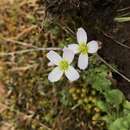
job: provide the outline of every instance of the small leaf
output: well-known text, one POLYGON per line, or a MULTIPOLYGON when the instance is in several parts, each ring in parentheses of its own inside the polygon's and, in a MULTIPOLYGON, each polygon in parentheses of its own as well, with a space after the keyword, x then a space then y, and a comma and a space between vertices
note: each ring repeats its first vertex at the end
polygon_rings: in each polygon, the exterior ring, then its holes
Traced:
POLYGON ((117 105, 121 104, 124 99, 124 95, 123 94, 120 90, 114 89, 115 90, 111 90, 106 93, 106 98, 107 102, 117 105))
POLYGON ((111 82, 109 80, 105 80, 107 79, 103 77, 99 75, 99 77, 98 75, 93 83, 93 87, 98 91, 102 92, 106 91, 110 89, 111 82))
POLYGON ((130 126, 130 112, 127 116, 127 119, 126 119, 128 122, 129 128, 130 126))
POLYGON ((123 107, 130 110, 130 102, 126 100, 123 104, 123 107))
POLYGON ((108 111, 107 106, 107 104, 105 102, 101 101, 97 101, 96 104, 102 111, 107 112, 108 111))
POLYGON ((119 118, 116 120, 111 124, 110 123, 109 130, 127 130, 125 126, 124 127, 122 121, 123 123, 123 118, 119 118))
POLYGON ((102 117, 102 120, 105 121, 109 128, 110 124, 112 124, 115 119, 115 117, 113 115, 109 114, 106 115, 102 117))
POLYGON ((67 89, 63 89, 60 93, 60 101, 64 106, 69 107, 67 106, 72 106, 72 101, 67 89))

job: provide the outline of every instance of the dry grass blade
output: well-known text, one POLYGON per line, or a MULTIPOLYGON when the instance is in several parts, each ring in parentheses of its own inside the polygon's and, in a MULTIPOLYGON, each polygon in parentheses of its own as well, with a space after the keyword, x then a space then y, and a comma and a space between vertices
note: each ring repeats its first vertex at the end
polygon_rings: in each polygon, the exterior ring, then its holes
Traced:
POLYGON ((117 22, 121 23, 124 22, 130 22, 130 17, 116 17, 114 20, 117 22))
POLYGON ((124 79, 130 83, 130 79, 117 70, 114 68, 108 63, 100 56, 97 54, 98 58, 106 65, 116 73, 122 77, 124 79))
POLYGON ((32 49, 28 49, 17 51, 11 52, 5 53, 7 52, 2 52, 1 51, 0 56, 12 56, 16 54, 22 54, 31 52, 36 51, 49 51, 53 50, 58 51, 62 50, 62 48, 55 48, 49 47, 51 48, 38 48, 34 49, 36 48, 32 49))

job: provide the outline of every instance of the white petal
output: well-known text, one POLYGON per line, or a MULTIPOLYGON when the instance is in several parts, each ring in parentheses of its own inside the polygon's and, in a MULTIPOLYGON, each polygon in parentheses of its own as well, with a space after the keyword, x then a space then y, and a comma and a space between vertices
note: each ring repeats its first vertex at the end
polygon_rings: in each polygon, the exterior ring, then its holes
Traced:
POLYGON ((69 43, 68 48, 72 50, 75 54, 79 52, 78 47, 80 46, 76 44, 70 44, 69 43))
POLYGON ((55 64, 51 62, 50 63, 49 61, 48 66, 54 66, 55 64))
POLYGON ((51 51, 47 54, 47 58, 54 64, 58 65, 58 64, 62 59, 59 54, 58 55, 55 51, 51 51))
POLYGON ((88 48, 88 53, 96 53, 99 47, 98 48, 98 44, 97 41, 93 41, 95 40, 91 41, 87 44, 88 48))
POLYGON ((65 59, 70 63, 73 61, 74 57, 74 53, 71 49, 67 48, 64 48, 63 51, 63 58, 65 59))
POLYGON ((77 80, 79 78, 79 74, 76 69, 73 68, 75 67, 69 66, 68 70, 64 72, 66 73, 65 74, 68 79, 68 80, 73 81, 77 80))
POLYGON ((83 28, 79 28, 77 32, 77 39, 78 43, 86 43, 87 41, 87 34, 83 28))
POLYGON ((83 70, 87 68, 88 66, 88 55, 86 54, 80 54, 78 61, 78 67, 83 70))
POLYGON ((49 73, 48 78, 51 82, 55 82, 59 80, 63 74, 63 70, 62 72, 59 67, 57 67, 53 69, 52 72, 49 73))

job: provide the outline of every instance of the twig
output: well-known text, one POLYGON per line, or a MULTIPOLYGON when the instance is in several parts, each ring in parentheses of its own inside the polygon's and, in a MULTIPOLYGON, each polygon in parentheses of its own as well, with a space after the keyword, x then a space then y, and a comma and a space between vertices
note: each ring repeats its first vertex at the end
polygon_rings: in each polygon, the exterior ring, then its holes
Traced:
POLYGON ((58 26, 68 34, 75 36, 75 32, 69 27, 66 25, 62 26, 61 24, 57 24, 58 26))
POLYGON ((106 36, 108 38, 109 38, 119 45, 128 49, 130 49, 130 47, 126 45, 125 45, 122 43, 114 39, 110 36, 104 32, 102 31, 101 31, 105 37, 106 36))
POLYGON ((27 70, 38 66, 38 64, 33 64, 35 65, 29 65, 21 67, 14 67, 10 70, 11 72, 18 71, 26 71, 27 70))
POLYGON ((130 83, 130 79, 124 75, 114 68, 108 63, 100 56, 97 54, 98 58, 106 65, 116 73, 119 75, 124 79, 130 83))
POLYGON ((39 121, 39 125, 40 125, 44 128, 48 130, 53 130, 51 128, 40 122, 39 121))
POLYGON ((78 104, 75 105, 70 109, 73 110, 80 106, 79 102, 78 104))
POLYGON ((24 36, 24 35, 28 35, 26 34, 30 32, 34 29, 38 27, 35 25, 32 26, 25 29, 14 38, 17 39, 18 39, 24 36))
POLYGON ((121 12, 127 10, 129 10, 130 8, 130 7, 127 7, 117 10, 117 12, 121 12))
POLYGON ((28 47, 38 48, 38 47, 33 45, 30 43, 23 42, 19 41, 9 38, 0 37, 0 39, 5 41, 8 42, 16 43, 17 44, 28 47))
POLYGON ((2 52, 1 51, 0 56, 11 56, 17 54, 22 54, 35 51, 46 51, 55 50, 59 51, 57 50, 62 50, 62 48, 55 48, 52 47, 48 48, 41 48, 27 49, 18 51, 5 53, 6 52, 2 52))
POLYGON ((126 22, 130 21, 130 17, 126 16, 123 17, 123 16, 119 17, 116 17, 114 20, 117 22, 121 23, 122 22, 126 22))

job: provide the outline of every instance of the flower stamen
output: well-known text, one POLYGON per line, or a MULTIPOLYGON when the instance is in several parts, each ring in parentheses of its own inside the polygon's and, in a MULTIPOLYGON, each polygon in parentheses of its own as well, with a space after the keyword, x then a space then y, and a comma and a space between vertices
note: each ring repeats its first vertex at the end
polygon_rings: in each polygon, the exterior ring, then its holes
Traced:
POLYGON ((88 48, 86 44, 82 43, 80 44, 79 45, 79 52, 81 52, 83 54, 87 54, 88 52, 88 48))
POLYGON ((62 71, 66 71, 69 67, 69 64, 67 60, 62 60, 61 62, 60 60, 59 67, 62 71))

